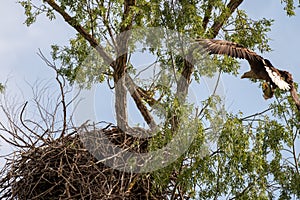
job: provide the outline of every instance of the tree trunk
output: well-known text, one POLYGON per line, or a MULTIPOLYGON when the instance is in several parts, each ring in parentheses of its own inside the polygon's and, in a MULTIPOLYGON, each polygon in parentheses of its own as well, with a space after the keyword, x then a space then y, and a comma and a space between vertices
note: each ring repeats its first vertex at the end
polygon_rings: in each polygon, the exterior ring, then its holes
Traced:
POLYGON ((117 58, 116 63, 116 70, 114 73, 115 93, 115 112, 116 114, 117 126, 124 131, 126 130, 128 126, 127 105, 127 91, 125 83, 125 73, 127 58, 127 54, 124 54, 117 58))
POLYGON ((117 52, 116 67, 114 71, 115 94, 115 110, 116 114, 117 126, 124 131, 126 130, 128 126, 127 105, 127 90, 125 82, 126 80, 126 67, 128 55, 128 41, 130 37, 130 30, 132 27, 133 18, 127 23, 125 23, 128 19, 131 7, 135 5, 135 0, 124 0, 124 13, 122 19, 122 24, 120 29, 120 33, 117 37, 117 52))

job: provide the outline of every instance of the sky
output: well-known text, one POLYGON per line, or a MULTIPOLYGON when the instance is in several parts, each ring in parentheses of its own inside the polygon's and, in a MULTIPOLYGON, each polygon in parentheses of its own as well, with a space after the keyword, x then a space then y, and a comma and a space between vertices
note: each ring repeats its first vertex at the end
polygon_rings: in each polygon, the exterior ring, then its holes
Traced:
MULTIPOLYGON (((1 1, 0 12, 0 57, 1 61, 0 68, 0 82, 6 82, 7 95, 16 98, 16 102, 22 103, 31 98, 30 93, 30 86, 39 80, 53 80, 55 76, 54 72, 49 68, 47 68, 43 61, 38 57, 37 53, 39 48, 50 59, 51 44, 67 45, 69 40, 74 34, 74 30, 64 23, 60 17, 56 20, 50 22, 44 16, 40 16, 35 24, 28 27, 24 24, 25 18, 23 8, 14 1, 1 1)), ((245 9, 250 17, 257 19, 264 17, 267 18, 273 18, 275 21, 271 31, 268 35, 273 40, 269 43, 273 51, 263 54, 264 57, 269 59, 275 67, 286 70, 292 73, 295 81, 300 83, 300 58, 299 53, 300 17, 299 9, 296 9, 296 16, 291 17, 287 17, 279 0, 245 0, 239 9, 245 9)), ((241 80, 237 77, 222 75, 222 89, 225 96, 227 110, 235 112, 241 109, 246 115, 256 113, 266 109, 273 100, 265 101, 262 96, 262 92, 258 85, 247 80, 241 80)), ((103 114, 99 120, 111 121, 113 117, 112 109, 113 105, 111 101, 102 102, 100 109, 103 114)), ((0 155, 10 151, 10 147, 2 142, 2 146, 0 146, 0 155)), ((247 63, 243 61, 241 72, 248 71, 249 67, 247 63)), ((112 92, 104 91, 110 99, 112 92)), ((101 86, 96 90, 101 91, 104 87, 101 86)), ((4 117, 0 115, 0 121, 4 117)))

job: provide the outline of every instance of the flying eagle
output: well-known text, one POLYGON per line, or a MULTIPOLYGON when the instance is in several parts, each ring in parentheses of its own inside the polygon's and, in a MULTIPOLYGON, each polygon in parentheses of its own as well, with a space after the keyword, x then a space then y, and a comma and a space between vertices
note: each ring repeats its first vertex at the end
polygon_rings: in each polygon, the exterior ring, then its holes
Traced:
POLYGON ((277 69, 272 65, 270 61, 257 54, 253 51, 248 49, 237 43, 223 40, 209 39, 197 39, 196 41, 200 43, 202 47, 206 50, 211 54, 227 55, 235 58, 246 59, 250 65, 251 69, 250 71, 244 73, 241 78, 245 78, 265 80, 266 82, 263 83, 262 87, 264 94, 264 99, 272 98, 274 91, 277 87, 282 90, 287 91, 289 90, 293 99, 296 104, 298 110, 300 111, 300 101, 296 90, 294 84, 292 76, 289 72, 277 69))

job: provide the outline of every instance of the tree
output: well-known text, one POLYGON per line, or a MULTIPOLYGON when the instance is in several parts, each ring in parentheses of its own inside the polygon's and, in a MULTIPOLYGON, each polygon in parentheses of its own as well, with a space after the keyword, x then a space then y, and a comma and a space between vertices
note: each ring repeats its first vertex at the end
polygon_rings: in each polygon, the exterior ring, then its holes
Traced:
MULTIPOLYGON (((44 13, 52 20, 61 15, 66 23, 77 31, 76 37, 70 40, 69 46, 61 47, 53 44, 52 59, 61 61, 62 67, 57 70, 58 76, 62 76, 71 83, 77 83, 84 87, 89 87, 93 84, 107 80, 114 82, 116 122, 118 127, 124 132, 130 131, 127 114, 127 90, 129 92, 143 118, 152 132, 159 132, 148 141, 147 152, 163 148, 180 132, 182 143, 188 142, 189 146, 175 161, 161 169, 141 175, 150 178, 150 191, 159 191, 171 199, 217 199, 223 197, 231 199, 263 199, 276 198, 287 199, 293 196, 300 197, 299 157, 295 147, 300 128, 299 121, 300 117, 294 104, 289 97, 279 91, 275 93, 278 103, 273 105, 263 112, 248 116, 229 113, 218 107, 220 99, 215 93, 207 98, 199 112, 193 113, 194 106, 184 103, 192 80, 199 80, 199 76, 208 76, 217 72, 236 75, 240 64, 232 58, 213 57, 210 68, 198 61, 202 59, 200 47, 186 46, 186 38, 211 38, 220 37, 240 43, 251 49, 256 48, 262 52, 270 50, 267 34, 273 21, 265 18, 255 21, 248 17, 246 11, 238 9, 243 0, 173 1, 137 1, 131 0, 117 1, 85 0, 79 1, 67 0, 47 0, 35 4, 32 0, 20 1, 27 17, 26 24, 31 25, 40 14, 44 13), (130 61, 131 52, 136 48, 131 46, 137 41, 150 46, 149 52, 168 68, 174 70, 176 90, 172 91, 167 87, 162 87, 161 82, 169 84, 168 79, 169 74, 161 73, 156 77, 162 82, 153 81, 150 85, 140 85, 130 75, 134 74, 136 68, 130 61), (174 55, 172 51, 162 51, 165 38, 157 38, 157 44, 149 43, 150 34, 142 34, 133 30, 141 28, 162 27, 164 36, 169 36, 167 29, 179 34, 171 34, 171 38, 176 36, 174 48, 183 49, 180 55, 174 55), (92 47, 102 59, 95 68, 87 68, 85 64, 92 47), (165 109, 162 126, 158 127, 153 118, 150 108, 161 114, 156 106, 165 109), (188 131, 192 131, 194 136, 192 141, 183 141, 188 131), (208 149, 206 145, 208 140, 213 142, 213 146, 208 149), (196 129, 187 129, 195 123, 196 129), (273 114, 265 114, 271 110, 273 114), (204 122, 210 122, 207 127, 204 122), (288 156, 282 152, 288 152, 288 156)), ((294 15, 295 4, 292 0, 283 1, 288 16, 294 15)), ((133 179, 132 185, 137 184, 133 179)))

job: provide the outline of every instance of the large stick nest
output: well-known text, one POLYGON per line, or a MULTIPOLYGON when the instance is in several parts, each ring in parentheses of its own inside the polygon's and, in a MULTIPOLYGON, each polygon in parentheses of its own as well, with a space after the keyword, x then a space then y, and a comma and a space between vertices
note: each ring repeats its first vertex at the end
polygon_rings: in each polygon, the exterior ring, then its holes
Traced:
MULTIPOLYGON (((159 199, 163 199, 162 192, 156 192, 151 189, 151 176, 148 174, 135 174, 113 169, 107 166, 94 157, 85 147, 79 133, 61 137, 57 139, 29 149, 20 151, 11 159, 7 161, 5 168, 1 171, 0 190, 0 198, 15 199, 159 199)), ((121 148, 129 147, 136 152, 147 152, 147 140, 139 139, 139 143, 138 147, 133 145, 136 141, 135 137, 129 136, 115 127, 112 127, 98 131, 97 134, 105 134, 115 144, 121 148)))

